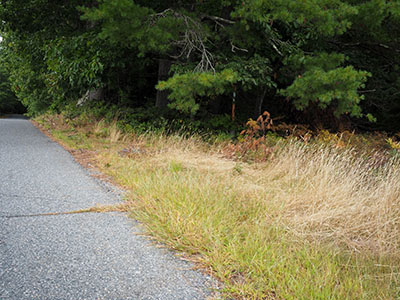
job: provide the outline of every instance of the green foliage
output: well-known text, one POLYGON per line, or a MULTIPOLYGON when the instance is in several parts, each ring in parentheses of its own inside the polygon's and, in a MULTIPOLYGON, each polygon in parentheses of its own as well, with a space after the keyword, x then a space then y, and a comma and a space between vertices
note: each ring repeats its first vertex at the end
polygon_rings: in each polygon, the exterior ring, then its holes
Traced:
POLYGON ((1 60, 4 67, 8 71, 12 90, 33 116, 49 109, 58 111, 76 103, 88 91, 99 88, 104 91, 104 103, 124 109, 150 108, 155 101, 156 88, 169 96, 169 107, 185 114, 204 116, 211 111, 218 118, 231 113, 231 100, 226 96, 236 92, 237 113, 244 120, 261 110, 268 110, 275 115, 284 116, 288 123, 316 119, 314 115, 334 112, 337 121, 344 115, 351 117, 351 121, 364 128, 375 126, 400 131, 400 83, 398 74, 400 69, 400 5, 397 1, 375 0, 251 0, 185 1, 103 0, 92 2, 85 1, 9 0, 0 3, 1 33, 3 38, 1 60), (172 62, 170 75, 158 73, 159 60, 172 62), (303 112, 294 112, 293 107, 303 112), (371 125, 370 121, 376 121, 376 125, 371 125))
POLYGON ((12 89, 20 100, 27 107, 29 115, 34 115, 43 112, 49 108, 54 100, 50 92, 46 83, 49 73, 45 59, 46 53, 45 49, 47 44, 52 40, 64 35, 68 37, 71 33, 79 32, 79 14, 75 7, 82 1, 76 0, 68 1, 68 4, 61 1, 50 1, 41 0, 31 1, 12 0, 0 2, 0 18, 2 22, 0 25, 1 34, 3 39, 2 46, 4 47, 2 55, 2 62, 10 74, 10 80, 12 89))
POLYGON ((82 7, 80 10, 84 12, 83 19, 102 23, 100 37, 108 40, 113 43, 139 49, 141 55, 148 51, 164 52, 171 48, 170 41, 176 38, 176 34, 178 33, 180 24, 179 20, 167 14, 166 17, 160 17, 154 14, 152 9, 135 4, 132 0, 128 0, 112 1, 102 0, 97 8, 90 9, 82 7))
POLYGON ((18 100, 14 93, 12 92, 10 83, 8 79, 8 75, 6 71, 4 69, 0 69, 0 114, 5 113, 20 113, 24 112, 24 108, 20 102, 18 100))
POLYGON ((233 84, 239 80, 239 75, 230 69, 227 69, 215 74, 210 72, 177 74, 166 81, 160 82, 157 86, 158 89, 163 90, 170 89, 171 91, 169 98, 174 101, 169 106, 183 112, 193 114, 199 109, 199 105, 196 101, 196 98, 207 96, 221 95, 227 92, 233 84))
POLYGON ((94 34, 88 33, 77 36, 73 36, 68 38, 64 37, 53 40, 45 46, 45 58, 47 65, 47 72, 45 81, 48 91, 53 97, 54 101, 60 105, 67 100, 71 99, 75 100, 85 93, 86 90, 102 87, 103 60, 102 53, 99 49, 99 42, 94 34))
POLYGON ((279 0, 255 0, 251 1, 247 1, 237 8, 235 15, 243 18, 245 24, 248 20, 262 24, 269 29, 273 21, 277 20, 301 29, 306 29, 317 30, 318 34, 326 36, 332 36, 336 34, 342 34, 351 27, 351 23, 349 17, 357 14, 357 9, 344 1, 336 0, 305 0, 301 1, 279 0))
POLYGON ((238 82, 244 90, 248 91, 258 87, 276 88, 276 84, 271 77, 273 72, 270 59, 266 57, 263 57, 257 54, 252 57, 247 59, 240 57, 235 57, 235 60, 226 64, 226 68, 227 67, 235 71, 238 75, 238 82))
POLYGON ((336 101, 336 106, 335 115, 338 116, 349 113, 354 117, 362 117, 360 105, 359 104, 364 97, 357 92, 359 88, 364 88, 367 77, 371 75, 368 72, 355 70, 352 66, 342 67, 338 67, 345 59, 343 55, 334 53, 333 54, 322 53, 314 57, 296 56, 290 58, 289 61, 298 60, 290 65, 292 66, 303 67, 304 72, 296 78, 292 84, 287 89, 282 91, 282 94, 289 97, 295 97, 294 103, 298 109, 302 110, 309 106, 310 102, 314 102, 320 107, 324 109, 336 101))
POLYGON ((3 36, 3 43, 8 45, 2 53, 1 61, 9 74, 9 78, 12 90, 18 98, 28 110, 29 115, 34 115, 45 111, 51 104, 51 98, 46 88, 45 81, 44 83, 45 75, 44 66, 40 48, 38 50, 38 41, 33 39, 28 43, 25 41, 19 41, 15 36, 11 35, 3 36))

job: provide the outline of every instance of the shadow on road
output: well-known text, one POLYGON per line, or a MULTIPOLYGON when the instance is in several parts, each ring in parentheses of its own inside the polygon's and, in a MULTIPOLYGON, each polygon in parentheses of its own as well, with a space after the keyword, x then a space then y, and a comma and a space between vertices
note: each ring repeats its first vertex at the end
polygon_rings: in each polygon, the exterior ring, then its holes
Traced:
POLYGON ((0 114, 0 118, 3 119, 29 119, 29 117, 23 116, 25 115, 17 114, 0 114))

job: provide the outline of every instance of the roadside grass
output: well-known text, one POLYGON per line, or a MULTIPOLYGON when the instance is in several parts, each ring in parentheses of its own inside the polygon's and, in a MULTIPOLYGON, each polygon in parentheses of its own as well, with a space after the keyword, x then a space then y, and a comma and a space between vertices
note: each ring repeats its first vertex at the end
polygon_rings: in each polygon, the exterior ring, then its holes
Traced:
POLYGON ((286 140, 277 146, 269 160, 258 163, 246 163, 224 158, 222 154, 223 146, 206 144, 200 138, 150 133, 139 135, 121 133, 115 124, 67 121, 59 116, 49 116, 38 119, 60 142, 70 148, 96 151, 91 158, 99 169, 128 191, 129 214, 142 223, 148 234, 172 248, 187 254, 189 258, 224 282, 223 297, 242 299, 400 299, 400 160, 395 157, 378 161, 359 154, 350 148, 343 149, 320 143, 308 144, 286 140))

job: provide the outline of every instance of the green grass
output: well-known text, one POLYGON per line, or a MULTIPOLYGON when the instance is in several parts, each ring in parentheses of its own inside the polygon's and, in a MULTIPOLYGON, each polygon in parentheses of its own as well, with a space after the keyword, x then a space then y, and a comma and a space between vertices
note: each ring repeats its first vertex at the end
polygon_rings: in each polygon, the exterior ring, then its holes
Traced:
POLYGON ((68 147, 76 149, 80 149, 89 150, 93 148, 91 144, 88 140, 86 135, 84 133, 72 131, 70 130, 64 131, 66 130, 53 130, 52 133, 53 137, 59 140, 64 142, 68 147))
POLYGON ((399 165, 395 160, 383 166, 375 167, 364 164, 363 158, 353 158, 349 152, 288 143, 268 162, 260 164, 248 164, 220 158, 218 146, 214 149, 194 138, 183 139, 178 136, 152 135, 124 136, 113 128, 105 130, 91 123, 71 130, 71 125, 66 126, 62 119, 55 119, 54 124, 58 129, 53 131, 54 136, 70 147, 83 147, 97 150, 96 163, 100 169, 129 191, 129 211, 131 216, 142 223, 148 234, 172 248, 184 253, 224 283, 222 294, 224 298, 254 299, 400 299, 400 216, 399 165), (141 154, 122 156, 118 151, 128 146, 142 149, 141 154), (95 132, 109 132, 99 136, 95 132))
POLYGON ((254 299, 396 299, 400 296, 398 288, 400 283, 397 268, 378 267, 383 264, 379 258, 364 257, 297 238, 275 220, 268 217, 271 207, 235 192, 235 187, 214 180, 192 169, 178 172, 173 169, 161 169, 150 166, 120 161, 116 157, 112 158, 113 171, 109 173, 132 190, 131 198, 136 200, 131 212, 132 217, 141 221, 149 233, 165 243, 170 247, 196 256, 202 265, 211 266, 213 273, 225 283, 225 296, 254 299))

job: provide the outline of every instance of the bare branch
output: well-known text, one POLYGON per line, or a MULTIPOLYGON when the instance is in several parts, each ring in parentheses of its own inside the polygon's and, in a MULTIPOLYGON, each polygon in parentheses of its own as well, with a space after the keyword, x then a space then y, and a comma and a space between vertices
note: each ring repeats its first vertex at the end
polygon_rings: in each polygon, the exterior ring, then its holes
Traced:
POLYGON ((231 45, 231 51, 235 53, 235 49, 241 51, 246 52, 246 53, 250 51, 246 50, 248 49, 240 48, 234 45, 232 41, 230 41, 231 45))
POLYGON ((359 91, 359 93, 367 93, 376 92, 376 89, 370 89, 372 90, 367 90, 359 91))
POLYGON ((282 56, 283 55, 281 51, 279 50, 275 44, 273 39, 269 39, 271 40, 269 41, 271 45, 278 54, 282 56))
POLYGON ((174 44, 180 49, 180 53, 175 56, 170 56, 176 59, 183 57, 187 59, 194 53, 198 53, 201 57, 200 61, 193 71, 200 72, 212 70, 215 74, 216 71, 213 65, 214 58, 211 53, 207 48, 205 44, 207 40, 205 33, 200 22, 188 16, 175 11, 171 9, 164 10, 166 11, 151 15, 148 25, 153 27, 160 18, 173 17, 182 20, 184 25, 182 34, 179 40, 175 41, 174 44))
POLYGON ((213 16, 205 15, 204 14, 203 19, 209 19, 214 21, 218 23, 219 22, 228 24, 232 25, 236 23, 235 21, 230 20, 216 16, 213 16))

